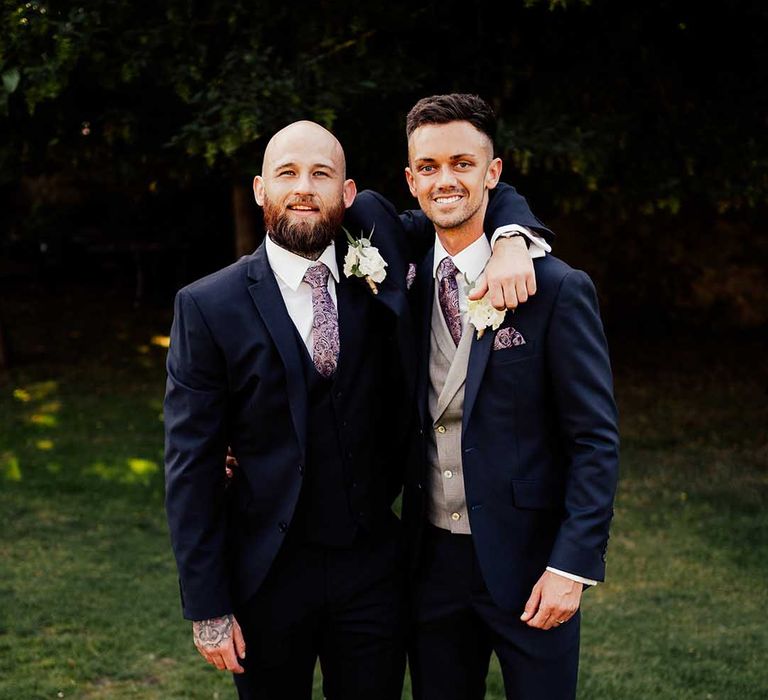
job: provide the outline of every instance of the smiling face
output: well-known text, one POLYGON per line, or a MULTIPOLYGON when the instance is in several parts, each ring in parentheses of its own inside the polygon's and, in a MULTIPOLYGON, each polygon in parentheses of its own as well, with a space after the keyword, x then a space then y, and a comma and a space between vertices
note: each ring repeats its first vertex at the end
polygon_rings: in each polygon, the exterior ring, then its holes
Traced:
POLYGON ((409 137, 409 164, 405 172, 410 191, 418 199, 420 207, 435 226, 438 235, 452 239, 466 241, 465 246, 483 234, 482 226, 488 199, 488 191, 497 185, 501 172, 501 160, 493 157, 492 145, 488 136, 466 121, 453 121, 443 124, 426 124, 415 129, 409 137))
POLYGON ((304 257, 317 258, 334 238, 342 222, 345 208, 351 206, 356 193, 354 181, 345 178, 345 161, 342 147, 334 136, 318 124, 304 121, 292 124, 277 133, 270 141, 265 151, 262 174, 254 179, 254 192, 257 203, 264 208, 265 226, 271 238, 279 245, 304 257))

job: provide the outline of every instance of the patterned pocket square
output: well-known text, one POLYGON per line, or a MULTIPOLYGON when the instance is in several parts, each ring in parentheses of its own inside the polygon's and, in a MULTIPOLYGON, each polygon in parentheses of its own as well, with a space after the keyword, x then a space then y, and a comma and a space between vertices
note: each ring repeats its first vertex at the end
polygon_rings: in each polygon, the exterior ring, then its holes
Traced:
POLYGON ((493 349, 494 351, 508 348, 515 346, 524 345, 526 342, 522 334, 513 327, 509 326, 501 329, 497 332, 494 340, 493 349))
POLYGON ((417 267, 415 263, 409 263, 406 278, 406 289, 409 290, 414 282, 416 277, 417 267))

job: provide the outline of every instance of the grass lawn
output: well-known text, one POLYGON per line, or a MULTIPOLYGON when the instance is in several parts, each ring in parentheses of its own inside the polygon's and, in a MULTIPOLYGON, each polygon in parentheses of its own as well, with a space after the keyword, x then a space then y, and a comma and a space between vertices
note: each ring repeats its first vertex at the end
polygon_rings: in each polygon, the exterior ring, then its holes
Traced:
MULTIPOLYGON (((53 698, 179 700, 235 697, 230 678, 206 666, 192 647, 189 624, 181 620, 175 572, 162 507, 162 404, 164 349, 152 340, 168 331, 167 315, 114 307, 111 318, 102 318, 96 305, 81 298, 46 300, 48 311, 39 317, 40 304, 16 299, 4 309, 21 361, 0 383, 0 699, 53 698)), ((624 347, 614 341, 618 396, 622 417, 622 476, 609 555, 609 581, 585 595, 580 699, 762 699, 768 697, 766 655, 768 648, 768 538, 766 510, 768 503, 767 378, 760 343, 723 338, 680 344, 666 339, 624 347)), ((488 698, 504 697, 496 668, 489 680, 488 698)))

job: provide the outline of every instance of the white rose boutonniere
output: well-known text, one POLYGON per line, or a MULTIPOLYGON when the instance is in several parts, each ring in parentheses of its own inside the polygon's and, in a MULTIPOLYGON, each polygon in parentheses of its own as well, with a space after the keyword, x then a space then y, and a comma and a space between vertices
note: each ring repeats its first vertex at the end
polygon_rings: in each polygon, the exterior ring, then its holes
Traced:
MULTIPOLYGON (((468 320, 477 330, 476 340, 481 339, 486 329, 490 326, 494 331, 498 329, 505 317, 506 309, 502 310, 497 310, 490 302, 489 295, 487 292, 480 300, 468 300, 468 320)), ((476 280, 469 284, 466 290, 467 296, 471 292, 475 285, 476 280)))
POLYGON ((378 294, 377 284, 383 282, 386 276, 387 263, 383 258, 376 247, 372 246, 371 242, 374 230, 372 229, 368 237, 362 236, 358 239, 354 239, 348 231, 344 229, 350 246, 345 257, 343 270, 346 277, 356 276, 364 278, 374 294, 378 294))

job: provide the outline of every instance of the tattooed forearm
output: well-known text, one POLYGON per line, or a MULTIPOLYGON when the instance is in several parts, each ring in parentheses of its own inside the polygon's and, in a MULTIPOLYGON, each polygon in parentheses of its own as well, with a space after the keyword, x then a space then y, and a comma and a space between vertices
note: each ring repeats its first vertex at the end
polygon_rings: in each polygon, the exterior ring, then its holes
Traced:
POLYGON ((233 614, 229 614, 222 617, 193 622, 193 633, 196 646, 211 649, 217 648, 229 642, 232 636, 233 618, 233 614))

